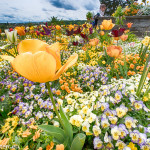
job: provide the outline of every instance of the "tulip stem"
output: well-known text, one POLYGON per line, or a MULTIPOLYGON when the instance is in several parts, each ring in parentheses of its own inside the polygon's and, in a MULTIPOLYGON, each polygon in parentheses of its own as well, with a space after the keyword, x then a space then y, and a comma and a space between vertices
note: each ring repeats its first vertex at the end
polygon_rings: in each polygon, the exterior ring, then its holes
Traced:
POLYGON ((54 107, 54 111, 55 109, 56 115, 57 115, 60 122, 63 127, 64 127, 64 125, 61 118, 56 106, 55 101, 54 101, 52 92, 50 86, 49 82, 46 82, 46 84, 48 91, 50 97, 53 105, 54 107))

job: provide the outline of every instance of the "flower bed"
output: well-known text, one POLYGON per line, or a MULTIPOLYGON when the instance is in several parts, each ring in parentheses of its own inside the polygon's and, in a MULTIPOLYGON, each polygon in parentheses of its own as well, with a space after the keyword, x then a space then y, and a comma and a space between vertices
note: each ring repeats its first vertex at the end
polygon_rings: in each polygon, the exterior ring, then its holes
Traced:
POLYGON ((146 36, 144 39, 140 40, 131 32, 132 23, 128 23, 126 27, 113 30, 115 24, 110 20, 104 20, 101 25, 94 29, 91 24, 86 23, 80 26, 75 25, 63 26, 53 26, 43 25, 28 27, 17 27, 6 31, 6 35, 2 32, 1 37, 0 86, 0 120, 1 132, 0 149, 43 150, 49 150, 54 149, 59 150, 104 149, 132 150, 137 149, 146 150, 150 149, 150 63, 149 47, 150 41, 150 37, 146 36))

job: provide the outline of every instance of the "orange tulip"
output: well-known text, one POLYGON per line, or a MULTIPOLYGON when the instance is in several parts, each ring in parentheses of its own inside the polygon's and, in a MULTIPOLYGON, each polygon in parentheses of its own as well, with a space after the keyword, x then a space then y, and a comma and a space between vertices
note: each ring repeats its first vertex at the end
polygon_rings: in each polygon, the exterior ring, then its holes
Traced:
POLYGON ((64 145, 62 144, 58 145, 56 145, 56 150, 64 150, 64 145))
POLYGON ((74 64, 77 60, 78 58, 78 54, 76 54, 72 55, 62 67, 61 66, 60 54, 59 49, 59 43, 56 43, 52 45, 48 46, 47 45, 47 44, 39 40, 33 40, 35 39, 31 40, 25 40, 20 43, 18 47, 19 55, 15 58, 8 56, 5 55, 1 56, 3 59, 8 60, 11 62, 12 66, 16 72, 28 79, 34 82, 38 82, 43 83, 45 82, 57 80, 61 74, 74 64))
POLYGON ((112 45, 106 48, 108 49, 106 50, 107 54, 111 57, 115 57, 116 58, 121 54, 122 50, 123 49, 119 46, 112 45))
POLYGON ((102 25, 99 27, 105 30, 110 30, 116 25, 112 23, 112 20, 103 20, 102 25))
POLYGON ((121 37, 120 35, 120 39, 123 41, 126 41, 128 39, 128 35, 124 35, 124 33, 121 37))
POLYGON ((93 46, 95 46, 99 43, 99 39, 95 38, 94 39, 90 39, 90 40, 89 44, 93 46))
POLYGON ((25 35, 26 34, 24 28, 25 27, 15 27, 15 30, 17 30, 17 33, 21 36, 25 35))
POLYGON ((74 27, 74 26, 70 24, 69 26, 68 26, 70 31, 75 28, 74 27))
POLYGON ((106 33, 104 31, 100 31, 100 35, 102 36, 106 33))
POLYGON ((58 25, 56 25, 56 29, 59 30, 62 28, 58 25))
POLYGON ((128 23, 126 24, 128 28, 131 28, 133 23, 129 22, 131 23, 128 23))
POLYGON ((113 37, 115 41, 116 39, 118 42, 119 38, 120 37, 113 37))
POLYGON ((130 68, 133 69, 134 69, 134 64, 130 64, 130 68))

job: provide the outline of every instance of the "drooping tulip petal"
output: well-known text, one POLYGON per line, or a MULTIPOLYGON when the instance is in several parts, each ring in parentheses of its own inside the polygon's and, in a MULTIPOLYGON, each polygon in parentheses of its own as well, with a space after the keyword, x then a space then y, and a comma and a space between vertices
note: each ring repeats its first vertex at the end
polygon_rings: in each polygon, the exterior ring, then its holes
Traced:
POLYGON ((65 71, 70 67, 73 65, 74 65, 78 58, 78 54, 73 54, 75 55, 70 56, 66 63, 60 68, 53 79, 53 80, 57 80, 61 74, 65 71))
POLYGON ((56 69, 56 61, 54 57, 48 53, 44 51, 40 51, 34 54, 33 54, 29 52, 25 53, 23 53, 17 56, 12 63, 12 65, 16 72, 23 76, 24 77, 34 82, 38 82, 42 83, 50 81, 52 81, 55 75, 56 69))
POLYGON ((38 51, 46 51, 46 47, 49 46, 48 44, 40 40, 36 39, 29 39, 25 40, 22 40, 18 45, 18 50, 19 54, 27 52, 36 53, 38 51))

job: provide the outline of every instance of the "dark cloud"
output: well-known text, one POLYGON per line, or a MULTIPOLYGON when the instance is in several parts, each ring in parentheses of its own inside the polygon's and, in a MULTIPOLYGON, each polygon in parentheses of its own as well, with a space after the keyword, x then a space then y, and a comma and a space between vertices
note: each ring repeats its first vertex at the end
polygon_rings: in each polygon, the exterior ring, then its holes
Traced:
POLYGON ((67 10, 76 10, 76 8, 75 8, 71 5, 64 2, 66 1, 58 0, 49 0, 50 3, 54 6, 58 8, 63 8, 67 10))
POLYGON ((9 7, 12 9, 16 11, 20 10, 19 9, 14 7, 9 7))
POLYGON ((12 18, 16 18, 12 15, 5 15, 4 13, 3 17, 12 18))
POLYGON ((48 10, 44 8, 42 8, 42 12, 43 11, 47 12, 48 10))
POLYGON ((95 9, 94 4, 90 2, 91 3, 85 4, 85 8, 90 11, 94 10, 95 9))

